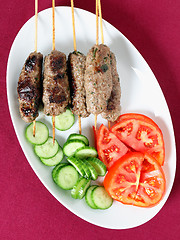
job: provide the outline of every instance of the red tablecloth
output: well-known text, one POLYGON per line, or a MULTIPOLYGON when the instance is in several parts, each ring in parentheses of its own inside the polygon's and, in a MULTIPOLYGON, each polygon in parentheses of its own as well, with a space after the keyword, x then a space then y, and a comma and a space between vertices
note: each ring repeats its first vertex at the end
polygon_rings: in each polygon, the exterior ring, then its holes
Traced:
MULTIPOLYGON (((24 155, 18 142, 9 114, 6 93, 6 67, 9 52, 14 39, 19 30, 22 26, 34 13, 34 0, 27 1, 21 0, 7 0, 0 2, 0 82, 1 89, 0 94, 1 97, 0 102, 1 106, 0 117, 0 130, 1 136, 0 141, 1 167, 0 180, 0 239, 7 240, 15 240, 66 239, 64 240, 77 239, 81 240, 96 239, 110 240, 119 239, 139 239, 143 240, 162 239, 171 239, 175 240, 180 238, 180 164, 177 157, 177 169, 175 181, 172 191, 168 200, 160 212, 151 220, 147 223, 134 229, 122 230, 111 230, 98 227, 84 221, 69 211, 58 202, 46 189, 41 183, 31 168, 24 155)), ((166 98, 171 113, 174 126, 177 146, 177 154, 179 153, 180 135, 179 118, 180 120, 180 103, 178 96, 180 93, 180 68, 179 64, 180 60, 180 0, 151 0, 147 1, 141 0, 102 0, 103 17, 123 33, 135 46, 140 52, 148 63, 156 76, 166 98)), ((95 1, 90 1, 76 0, 75 6, 89 11, 94 12, 95 8, 95 1)), ((51 7, 51 1, 44 0, 39 2, 39 11, 51 7)), ((57 0, 56 5, 70 6, 70 1, 65 0, 63 1, 57 0)))

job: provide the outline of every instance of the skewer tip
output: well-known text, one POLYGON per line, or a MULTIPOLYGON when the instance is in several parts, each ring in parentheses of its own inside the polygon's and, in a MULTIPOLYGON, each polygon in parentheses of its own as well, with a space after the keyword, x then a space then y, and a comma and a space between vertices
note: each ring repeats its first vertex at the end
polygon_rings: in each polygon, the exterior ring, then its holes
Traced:
POLYGON ((78 116, 79 124, 79 133, 80 135, 82 131, 81 128, 81 118, 82 117, 78 116))
POLYGON ((95 114, 95 131, 97 128, 97 114, 95 114))
POLYGON ((55 115, 53 115, 53 145, 55 142, 55 115))
POLYGON ((33 137, 35 137, 36 127, 36 121, 34 119, 33 124, 33 137))

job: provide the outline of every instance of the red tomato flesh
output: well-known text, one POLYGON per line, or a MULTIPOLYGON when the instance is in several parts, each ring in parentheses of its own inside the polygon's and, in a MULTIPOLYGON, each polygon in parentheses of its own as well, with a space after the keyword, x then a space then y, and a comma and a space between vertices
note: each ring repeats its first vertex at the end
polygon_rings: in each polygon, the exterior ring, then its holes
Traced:
POLYGON ((113 133, 109 131, 107 127, 106 127, 102 124, 99 129, 97 136, 97 146, 98 156, 100 159, 106 166, 109 169, 114 163, 115 162, 129 151, 129 150, 113 133))
POLYGON ((153 125, 157 127, 158 129, 158 125, 150 118, 142 114, 134 113, 128 113, 120 115, 117 121, 118 122, 120 122, 124 120, 131 119, 136 119, 151 123, 153 125))
POLYGON ((165 177, 162 169, 158 162, 151 156, 147 154, 145 154, 138 152, 130 152, 114 163, 114 164, 110 169, 106 175, 104 181, 104 186, 106 190, 110 195, 114 199, 123 203, 142 207, 151 207, 158 203, 162 199, 165 189, 165 177))
POLYGON ((145 116, 141 115, 136 116, 135 114, 127 114, 131 117, 129 119, 128 116, 123 116, 119 118, 119 122, 114 125, 110 130, 112 132, 125 144, 129 147, 137 151, 144 153, 146 152, 153 156, 160 164, 161 165, 163 165, 165 156, 164 143, 163 136, 161 131, 159 128, 152 120, 145 116))

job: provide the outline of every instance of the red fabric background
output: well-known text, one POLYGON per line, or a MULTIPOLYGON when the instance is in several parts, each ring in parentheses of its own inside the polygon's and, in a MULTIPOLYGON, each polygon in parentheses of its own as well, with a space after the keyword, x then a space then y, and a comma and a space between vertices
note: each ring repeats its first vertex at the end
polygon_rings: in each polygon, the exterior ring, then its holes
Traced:
MULTIPOLYGON (((73 214, 64 207, 49 193, 36 176, 27 161, 18 142, 13 128, 8 109, 6 91, 6 67, 9 52, 14 39, 19 30, 22 26, 34 13, 34 0, 25 1, 23 0, 0 1, 0 85, 1 89, 0 94, 1 98, 0 103, 1 107, 0 116, 0 130, 1 136, 0 141, 1 167, 0 176, 0 239, 7 240, 17 240, 64 239, 66 240, 75 239, 81 240, 86 239, 101 239, 105 240, 124 239, 139 239, 143 240, 158 239, 175 240, 180 238, 180 165, 178 157, 177 159, 177 169, 175 181, 172 191, 168 200, 163 208, 152 220, 145 224, 136 228, 127 230, 111 230, 98 227, 84 221, 73 214)), ((103 17, 121 31, 135 46, 140 52, 148 63, 157 78, 166 98, 171 113, 175 131, 177 147, 177 155, 180 150, 180 129, 179 125, 180 111, 180 102, 178 98, 180 91, 180 68, 179 64, 180 60, 180 0, 150 0, 146 1, 142 0, 102 0, 103 17)), ((75 6, 84 9, 94 12, 96 0, 92 1, 75 0, 75 6)), ((44 0, 39 2, 39 11, 51 7, 51 1, 44 0)), ((70 1, 64 0, 57 0, 56 5, 70 6, 70 1)))

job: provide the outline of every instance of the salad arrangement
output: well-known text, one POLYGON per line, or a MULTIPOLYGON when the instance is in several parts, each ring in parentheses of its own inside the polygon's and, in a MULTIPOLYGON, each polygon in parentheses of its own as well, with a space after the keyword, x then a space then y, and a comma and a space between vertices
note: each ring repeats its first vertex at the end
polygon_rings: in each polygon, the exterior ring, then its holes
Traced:
MULTIPOLYGON (((46 125, 41 122, 36 122, 36 135, 33 137, 33 124, 31 123, 26 129, 25 135, 29 142, 33 144, 35 153, 46 166, 55 166, 52 172, 52 176, 54 183, 58 185, 62 189, 71 191, 71 196, 75 199, 81 199, 84 197, 87 204, 94 209, 108 209, 112 204, 114 199, 124 204, 128 204, 141 207, 150 207, 155 205, 162 199, 165 189, 165 176, 162 167, 165 156, 164 142, 162 132, 156 123, 151 119, 145 115, 129 113, 120 116, 115 124, 109 129, 102 124, 98 130, 94 131, 95 142, 96 148, 89 145, 89 141, 85 135, 74 133, 70 134, 62 148, 56 140, 53 144, 53 138, 49 136, 49 131, 46 125), (104 177, 103 186, 97 185, 95 182, 99 176, 104 177)), ((74 116, 69 109, 64 113, 58 116, 57 115, 56 128, 64 131, 72 127, 75 120, 74 116)))

